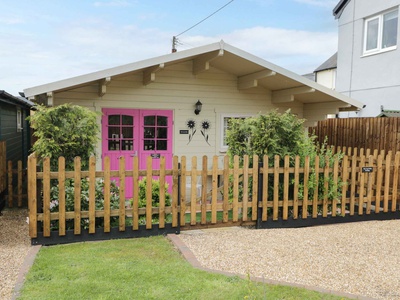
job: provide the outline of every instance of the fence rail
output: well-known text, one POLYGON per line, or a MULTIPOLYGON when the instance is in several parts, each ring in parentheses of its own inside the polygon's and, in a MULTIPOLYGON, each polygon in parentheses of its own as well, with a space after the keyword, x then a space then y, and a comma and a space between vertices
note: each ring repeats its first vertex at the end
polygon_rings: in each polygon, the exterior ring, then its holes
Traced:
POLYGON ((95 171, 95 157, 90 157, 89 170, 82 171, 80 157, 74 160, 75 171, 65 171, 65 161, 63 157, 58 158, 58 171, 50 170, 50 158, 43 159, 43 170, 37 171, 37 159, 33 153, 28 159, 29 231, 31 239, 37 238, 40 231, 44 238, 66 235, 68 230, 73 230, 73 235, 79 235, 84 231, 91 235, 101 232, 110 233, 116 225, 119 232, 161 229, 168 227, 185 229, 195 226, 210 226, 220 224, 235 224, 285 220, 313 219, 330 217, 381 214, 399 211, 398 191, 400 152, 395 155, 390 152, 386 155, 382 153, 353 149, 345 149, 350 155, 337 156, 329 162, 325 157, 306 158, 294 157, 235 157, 231 163, 226 155, 221 166, 216 155, 210 160, 205 156, 201 158, 201 167, 197 166, 198 157, 192 157, 189 165, 186 156, 173 158, 173 167, 166 170, 165 157, 160 157, 160 170, 152 170, 152 158, 148 156, 146 169, 140 171, 138 157, 134 158, 132 166, 126 167, 124 157, 120 158, 119 170, 111 170, 108 157, 104 157, 104 171, 95 171), (160 181, 159 201, 155 206, 152 197, 152 181, 155 177, 160 181), (95 184, 101 180, 104 198, 102 202, 103 208, 99 208, 98 195, 95 184), (133 199, 125 199, 126 185, 133 183, 133 199), (140 181, 146 177, 145 198, 140 200, 140 181), (167 177, 172 178, 172 186, 167 190, 163 190, 167 177), (69 179, 73 179, 73 191, 67 191, 67 185, 69 179), (113 190, 112 178, 118 179, 118 190, 113 190), (171 204, 167 203, 166 198, 167 193, 171 193, 171 204), (58 194, 54 195, 53 185, 58 186, 58 194), (74 202, 72 207, 67 205, 68 200, 74 202), (53 209, 56 202, 58 209, 53 209), (98 227, 99 221, 103 226, 98 227))

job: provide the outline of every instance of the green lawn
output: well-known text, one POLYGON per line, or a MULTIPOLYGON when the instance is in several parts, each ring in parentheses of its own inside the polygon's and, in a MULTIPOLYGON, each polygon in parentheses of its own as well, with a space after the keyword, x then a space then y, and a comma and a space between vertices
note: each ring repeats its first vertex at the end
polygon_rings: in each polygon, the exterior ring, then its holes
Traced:
POLYGON ((38 254, 34 264, 28 274, 19 299, 158 299, 344 299, 342 298, 301 289, 257 283, 235 277, 231 277, 210 273, 193 268, 188 262, 184 260, 167 239, 163 237, 142 238, 82 243, 46 247, 42 247, 38 254))

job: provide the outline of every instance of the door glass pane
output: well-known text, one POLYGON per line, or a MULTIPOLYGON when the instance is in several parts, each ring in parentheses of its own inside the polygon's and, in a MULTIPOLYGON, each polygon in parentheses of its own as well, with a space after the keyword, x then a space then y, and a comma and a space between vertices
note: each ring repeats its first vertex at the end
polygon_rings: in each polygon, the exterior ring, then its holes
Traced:
POLYGON ((157 150, 168 150, 167 147, 167 140, 157 140, 157 150))
POLYGON ((144 127, 144 138, 154 138, 155 136, 155 128, 153 127, 144 127))
POLYGON ((386 48, 388 47, 395 46, 397 43, 397 37, 398 17, 398 10, 391 12, 384 15, 383 19, 383 23, 382 44, 382 48, 386 48))
POLYGON ((157 128, 157 138, 167 138, 167 134, 168 130, 167 128, 157 128))
POLYGON ((144 125, 155 125, 155 116, 147 116, 145 117, 144 118, 144 125))
POLYGON ((133 116, 123 115, 122 118, 122 125, 133 125, 133 116))
POLYGON ((158 116, 157 119, 157 125, 160 126, 167 126, 168 117, 160 116, 158 116))
POLYGON ((377 18, 367 22, 367 33, 366 48, 367 52, 369 50, 376 49, 378 46, 378 35, 379 23, 379 19, 377 18))
POLYGON ((108 143, 108 150, 111 151, 115 151, 119 150, 120 146, 120 144, 119 140, 109 140, 108 143))
POLYGON ((111 125, 120 125, 120 115, 109 115, 108 118, 108 124, 111 125))
POLYGON ((121 150, 133 150, 133 140, 124 140, 122 141, 121 150))
POLYGON ((122 130, 123 137, 124 139, 127 138, 133 138, 133 127, 123 127, 122 130))
POLYGON ((144 149, 142 150, 155 150, 155 141, 153 140, 145 140, 144 143, 144 149))
POLYGON ((120 131, 120 127, 108 127, 108 138, 114 139, 118 139, 119 137, 120 131))

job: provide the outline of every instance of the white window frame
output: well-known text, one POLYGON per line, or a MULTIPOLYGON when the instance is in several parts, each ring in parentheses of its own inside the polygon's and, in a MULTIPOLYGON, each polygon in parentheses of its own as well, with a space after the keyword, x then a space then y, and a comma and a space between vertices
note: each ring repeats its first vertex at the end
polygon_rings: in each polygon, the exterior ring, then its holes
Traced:
MULTIPOLYGON (((365 19, 364 24, 364 34, 363 51, 363 55, 366 56, 373 54, 390 51, 393 50, 397 49, 397 42, 396 40, 396 45, 384 48, 382 47, 383 31, 383 24, 384 16, 390 13, 397 12, 397 20, 398 18, 398 8, 392 10, 386 11, 378 15, 365 19), (374 20, 378 20, 378 28, 377 47, 373 49, 367 50, 368 23, 374 20)), ((398 34, 398 29, 397 31, 397 36, 398 34)))
POLYGON ((237 118, 235 119, 244 118, 254 117, 254 114, 246 114, 228 113, 223 113, 225 114, 221 114, 220 125, 220 152, 226 152, 228 149, 228 145, 224 144, 224 142, 226 134, 225 122, 224 122, 226 118, 237 118))
POLYGON ((17 132, 19 132, 23 130, 22 121, 22 112, 21 108, 17 108, 16 118, 17 120, 17 132))

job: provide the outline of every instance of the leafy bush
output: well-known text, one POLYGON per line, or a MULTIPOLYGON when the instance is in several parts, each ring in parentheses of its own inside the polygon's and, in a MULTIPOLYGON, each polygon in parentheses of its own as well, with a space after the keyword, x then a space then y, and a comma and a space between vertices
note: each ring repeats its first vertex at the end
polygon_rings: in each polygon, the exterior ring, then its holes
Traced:
POLYGON ((49 157, 56 159, 51 160, 51 166, 54 171, 57 166, 57 158, 61 156, 65 157, 66 164, 66 170, 73 170, 73 165, 74 157, 79 156, 82 161, 82 169, 87 169, 90 155, 94 154, 95 150, 95 146, 98 139, 99 126, 97 122, 97 113, 90 110, 84 107, 69 104, 66 104, 54 107, 37 106, 37 109, 33 115, 28 118, 34 131, 33 135, 38 138, 34 144, 33 149, 39 158, 49 157))
MULTIPOLYGON (((242 160, 244 155, 249 155, 250 168, 252 165, 252 157, 257 154, 261 159, 265 154, 272 158, 276 155, 280 156, 280 165, 282 168, 285 155, 290 156, 290 166, 294 166, 296 156, 299 155, 301 165, 304 165, 305 157, 310 157, 310 174, 307 187, 310 200, 317 191, 320 200, 327 194, 329 200, 336 199, 340 199, 341 186, 344 184, 338 178, 338 183, 334 183, 332 173, 326 180, 322 172, 317 174, 315 168, 315 160, 318 155, 320 158, 319 167, 323 169, 327 162, 332 169, 335 160, 344 157, 341 153, 334 154, 331 149, 326 147, 326 142, 321 145, 315 144, 315 136, 308 137, 303 126, 304 120, 299 119, 288 110, 284 113, 280 114, 274 111, 269 114, 245 119, 232 119, 229 124, 229 128, 227 132, 228 153, 232 164, 234 155, 238 155, 241 160, 240 165, 242 168, 243 164, 242 160), (328 189, 325 188, 325 179, 328 183, 328 189), (317 178, 318 180, 318 190, 317 187, 317 178)), ((280 174, 279 186, 275 187, 273 176, 269 175, 268 186, 269 199, 273 198, 275 188, 278 188, 279 198, 283 199, 283 174, 280 174)), ((290 174, 289 198, 293 197, 294 189, 294 175, 290 174)), ((303 199, 304 183, 304 175, 300 175, 299 198, 303 199)), ((249 180, 249 193, 251 193, 252 187, 252 177, 249 180)), ((241 198, 243 194, 243 188, 241 182, 239 192, 241 198)), ((274 159, 269 159, 269 167, 274 166, 274 159)), ((233 191, 230 187, 230 196, 232 197, 233 191)))

